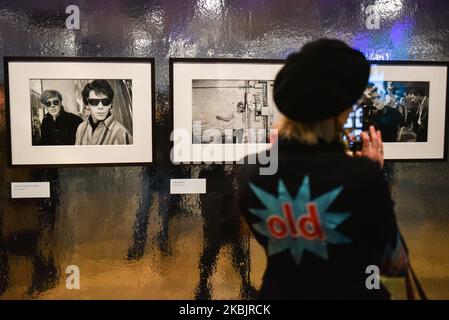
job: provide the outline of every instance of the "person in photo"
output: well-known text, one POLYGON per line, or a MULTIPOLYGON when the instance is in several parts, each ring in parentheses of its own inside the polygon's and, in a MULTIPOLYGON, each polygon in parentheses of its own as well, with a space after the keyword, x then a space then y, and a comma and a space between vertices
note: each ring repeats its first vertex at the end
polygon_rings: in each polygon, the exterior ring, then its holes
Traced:
POLYGON ((111 112, 113 105, 114 92, 107 80, 95 80, 86 85, 82 92, 83 101, 90 113, 90 115, 87 120, 80 124, 76 133, 76 145, 127 145, 132 144, 132 136, 126 128, 116 120, 111 112))
POLYGON ((236 110, 235 110, 227 116, 216 115, 216 119, 219 120, 229 122, 232 120, 233 138, 233 143, 244 143, 244 133, 246 126, 246 110, 245 106, 243 102, 239 101, 236 106, 236 110))
POLYGON ((384 100, 377 98, 374 101, 374 107, 378 110, 373 116, 372 120, 378 130, 382 131, 383 140, 386 142, 394 142, 398 141, 399 128, 403 125, 402 120, 403 118, 401 114, 396 108, 392 106, 387 104, 384 100))
POLYGON ((416 89, 411 89, 408 93, 410 97, 411 102, 417 107, 415 109, 417 113, 413 116, 415 120, 414 129, 417 135, 417 142, 423 142, 427 141, 427 132, 428 124, 427 126, 428 118, 428 110, 429 108, 428 97, 423 94, 420 90, 416 89))
POLYGON ((407 119, 408 113, 406 107, 405 101, 405 97, 403 96, 399 96, 397 100, 397 107, 396 105, 397 110, 401 113, 403 119, 404 125, 407 121, 407 119))
POLYGON ((78 127, 83 121, 81 117, 72 113, 65 111, 62 103, 63 99, 61 93, 55 90, 45 90, 40 96, 40 101, 44 108, 46 113, 40 127, 40 135, 41 133, 40 145, 75 145, 76 132, 78 127))
POLYGON ((394 92, 395 89, 393 85, 393 82, 387 82, 387 86, 386 91, 387 92, 385 96, 385 105, 389 106, 390 107, 395 108, 397 104, 397 98, 394 92))

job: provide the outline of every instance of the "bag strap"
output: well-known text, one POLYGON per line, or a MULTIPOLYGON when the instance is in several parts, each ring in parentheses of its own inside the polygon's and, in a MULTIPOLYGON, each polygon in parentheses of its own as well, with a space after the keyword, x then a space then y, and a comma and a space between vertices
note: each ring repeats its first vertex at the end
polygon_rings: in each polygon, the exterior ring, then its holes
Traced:
MULTIPOLYGON (((419 298, 422 300, 428 300, 428 298, 420 282, 412 268, 411 264, 409 259, 407 259, 407 272, 405 278, 406 295, 408 300, 415 300, 415 296, 413 288, 413 282, 418 292, 419 298)), ((408 249, 406 245, 405 241, 401 234, 399 233, 402 242, 404 246, 407 253, 408 253, 408 249)))
POLYGON ((414 292, 413 285, 414 284, 417 290, 419 297, 419 299, 424 300, 428 300, 428 298, 421 284, 409 263, 408 265, 408 269, 405 278, 405 282, 406 294, 407 300, 415 300, 415 296, 414 292))
POLYGON ((428 300, 428 298, 425 292, 422 287, 420 282, 416 276, 409 262, 409 270, 411 274, 416 288, 418 292, 419 296, 421 300, 428 300))
POLYGON ((405 277, 405 281, 406 295, 407 300, 415 300, 415 298, 412 281, 411 281, 409 269, 408 269, 405 277))

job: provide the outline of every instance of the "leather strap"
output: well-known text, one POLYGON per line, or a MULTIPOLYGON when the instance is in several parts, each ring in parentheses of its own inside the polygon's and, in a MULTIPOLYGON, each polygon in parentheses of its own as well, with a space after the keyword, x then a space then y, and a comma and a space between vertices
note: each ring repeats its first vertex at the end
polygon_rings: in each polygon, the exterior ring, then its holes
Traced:
POLYGON ((408 269, 405 278, 406 296, 407 300, 415 300, 415 298, 412 281, 411 282, 410 273, 408 269))
POLYGON ((416 276, 410 264, 409 265, 409 270, 411 274, 414 281, 415 286, 418 292, 419 296, 421 300, 428 300, 428 298, 423 288, 422 287, 420 282, 416 276))
POLYGON ((413 286, 414 283, 419 296, 419 299, 424 300, 428 300, 428 298, 424 290, 421 285, 421 284, 413 270, 410 264, 409 263, 407 273, 405 279, 405 283, 407 300, 415 300, 415 296, 413 286))

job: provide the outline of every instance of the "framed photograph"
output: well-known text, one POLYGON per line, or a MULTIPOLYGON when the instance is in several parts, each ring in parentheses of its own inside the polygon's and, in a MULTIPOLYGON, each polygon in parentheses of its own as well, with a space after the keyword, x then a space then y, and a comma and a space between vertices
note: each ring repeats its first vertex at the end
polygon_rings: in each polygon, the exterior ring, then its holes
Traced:
POLYGON ((372 61, 371 73, 368 86, 359 102, 354 107, 354 111, 349 118, 346 127, 354 127, 356 132, 372 124, 382 132, 385 159, 396 160, 419 160, 446 159, 447 153, 445 140, 446 134, 446 121, 447 115, 446 111, 448 86, 448 64, 439 62, 387 61, 372 61))
POLYGON ((173 143, 172 160, 176 163, 204 162, 229 163, 238 161, 249 154, 263 151, 269 149, 269 131, 273 122, 277 117, 277 113, 272 96, 274 79, 283 64, 282 60, 219 59, 170 59, 171 107, 173 125, 172 138, 173 143))
POLYGON ((65 58, 5 57, 4 62, 6 93, 6 108, 9 126, 10 156, 10 166, 30 165, 47 166, 113 164, 145 164, 153 162, 154 146, 153 140, 154 92, 154 59, 128 58, 65 58))

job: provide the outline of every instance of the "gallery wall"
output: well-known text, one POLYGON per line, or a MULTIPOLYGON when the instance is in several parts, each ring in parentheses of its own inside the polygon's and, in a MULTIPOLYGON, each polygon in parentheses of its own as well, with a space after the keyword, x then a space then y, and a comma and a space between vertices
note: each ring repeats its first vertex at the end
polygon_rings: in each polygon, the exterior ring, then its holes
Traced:
MULTIPOLYGON (((169 57, 282 59, 308 41, 322 37, 339 38, 363 51, 370 60, 449 60, 449 10, 446 0, 369 0, 365 1, 293 0, 170 0, 52 1, 0 1, 0 56, 154 57, 156 64, 156 84, 155 129, 157 150, 155 166, 11 168, 7 165, 7 136, 3 105, 0 132, 0 299, 132 299, 251 298, 260 284, 266 261, 262 250, 240 224, 235 206, 235 166, 172 165, 169 156, 169 57), (10 182, 51 181, 50 199, 10 199, 10 182), (207 177, 207 195, 169 195, 169 178, 207 177), (66 268, 71 265, 79 266, 81 278, 80 290, 66 289, 66 268), (80 8, 80 28, 71 30, 66 27, 66 7, 73 4, 80 8), (371 5, 377 5, 379 17, 378 25, 372 24, 366 10, 371 5)), ((449 167, 447 161, 387 162, 387 176, 391 182, 399 225, 408 244, 413 265, 431 299, 449 298, 449 197, 449 167)), ((405 298, 401 280, 388 280, 387 284, 396 299, 405 298)), ((0 82, 5 72, 0 66, 0 82)))

